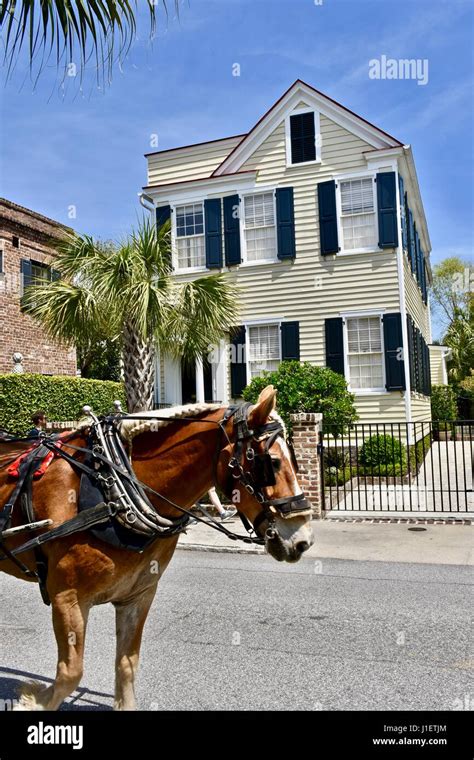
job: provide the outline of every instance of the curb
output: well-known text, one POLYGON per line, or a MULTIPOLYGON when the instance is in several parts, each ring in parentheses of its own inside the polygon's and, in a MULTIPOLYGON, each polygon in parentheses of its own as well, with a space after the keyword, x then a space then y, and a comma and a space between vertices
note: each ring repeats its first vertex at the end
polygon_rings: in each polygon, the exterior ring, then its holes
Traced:
POLYGON ((179 549, 187 551, 196 551, 220 553, 241 554, 256 554, 261 555, 265 554, 264 548, 257 547, 256 549, 251 549, 242 547, 224 546, 197 544, 179 544, 178 542, 176 549, 179 549))

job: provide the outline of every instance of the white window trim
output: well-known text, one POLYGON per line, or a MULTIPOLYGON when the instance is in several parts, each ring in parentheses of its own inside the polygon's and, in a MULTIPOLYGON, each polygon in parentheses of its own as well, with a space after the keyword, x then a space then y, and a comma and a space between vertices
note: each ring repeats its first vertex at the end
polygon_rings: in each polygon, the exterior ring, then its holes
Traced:
POLYGON ((272 264, 279 263, 278 254, 278 239, 277 220, 276 197, 276 191, 274 187, 267 188, 257 188, 239 194, 239 204, 240 208, 239 215, 239 229, 241 249, 241 262, 238 268, 272 264), (247 245, 245 233, 245 223, 244 198, 255 195, 269 193, 273 192, 274 223, 275 229, 275 256, 271 258, 253 260, 249 261, 247 258, 247 245))
POLYGON ((280 364, 282 360, 282 336, 281 325, 284 320, 273 317, 266 319, 260 319, 242 323, 245 325, 245 351, 247 384, 249 384, 251 380, 250 365, 250 351, 249 332, 249 328, 255 326, 270 326, 278 325, 279 348, 280 364))
POLYGON ((341 182, 344 181, 358 179, 366 179, 371 177, 373 180, 373 188, 374 209, 376 230, 378 234, 378 207, 377 203, 376 172, 372 171, 359 171, 359 172, 334 176, 336 187, 336 210, 337 218, 338 238, 340 245, 340 250, 337 255, 347 256, 357 254, 364 254, 384 251, 376 245, 369 247, 354 249, 344 249, 342 246, 344 242, 342 222, 341 182))
POLYGON ((386 395, 390 392, 385 388, 386 382, 385 352, 383 324, 382 321, 384 310, 373 310, 361 312, 347 312, 340 314, 343 320, 343 337, 344 359, 344 372, 349 391, 357 396, 376 395, 386 395), (382 370, 382 377, 383 387, 369 388, 368 389, 352 388, 350 381, 350 375, 348 341, 347 320, 360 318, 361 317, 379 317, 380 324, 381 338, 382 370))
POLYGON ((297 108, 288 113, 285 118, 285 136, 286 158, 286 168, 297 168, 301 166, 313 165, 321 163, 321 148, 320 125, 320 113, 313 108, 309 107, 307 108, 297 108), (296 115, 301 115, 307 113, 314 113, 315 139, 315 160, 296 163, 292 163, 291 142, 291 126, 290 117, 296 115))
MULTIPOLYGON (((206 266, 192 267, 183 268, 178 266, 178 249, 177 242, 178 238, 177 233, 177 207, 189 205, 194 205, 201 203, 203 210, 203 225, 204 247, 206 244, 206 229, 204 207, 204 200, 194 199, 190 201, 180 201, 171 205, 171 238, 172 260, 173 274, 186 274, 209 271, 206 266)), ((188 237, 198 237, 196 236, 185 236, 188 237)))

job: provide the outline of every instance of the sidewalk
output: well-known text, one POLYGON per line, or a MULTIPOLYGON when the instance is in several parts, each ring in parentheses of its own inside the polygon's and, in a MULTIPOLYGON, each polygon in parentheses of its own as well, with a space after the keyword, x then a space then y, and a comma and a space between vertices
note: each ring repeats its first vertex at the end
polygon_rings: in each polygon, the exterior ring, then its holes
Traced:
MULTIPOLYGON (((303 556, 314 559, 331 558, 365 561, 402 562, 473 566, 474 562, 473 544, 474 536, 474 527, 467 525, 418 525, 390 523, 350 522, 327 520, 313 520, 313 529, 315 536, 315 543, 303 556), (414 531, 408 530, 413 527, 426 529, 414 531)), ((264 547, 231 540, 218 531, 198 523, 192 526, 179 538, 178 549, 218 552, 264 554, 264 547)), ((232 519, 224 524, 231 530, 241 535, 246 534, 239 519, 232 519)))

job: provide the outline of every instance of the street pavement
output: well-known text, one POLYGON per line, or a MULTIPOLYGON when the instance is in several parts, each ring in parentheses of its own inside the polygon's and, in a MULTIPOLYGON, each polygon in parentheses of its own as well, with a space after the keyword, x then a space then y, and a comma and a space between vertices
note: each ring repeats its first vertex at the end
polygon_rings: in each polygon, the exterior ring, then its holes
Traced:
MULTIPOLYGON (((279 564, 267 555, 236 554, 178 550, 163 578, 146 627, 137 689, 139 709, 326 710, 353 709, 371 710, 451 710, 474 706, 469 628, 472 602, 472 570, 466 565, 368 561, 306 557, 295 565, 279 564)), ((0 653, 0 699, 12 698, 19 680, 30 678, 48 680, 55 672, 55 649, 49 611, 43 604, 35 586, 3 575, 1 585, 0 653)), ((108 605, 92 610, 86 650, 86 665, 82 685, 63 710, 111 709, 114 665, 114 610, 108 605)), ((444 526, 445 531, 459 531, 462 527, 444 526)))

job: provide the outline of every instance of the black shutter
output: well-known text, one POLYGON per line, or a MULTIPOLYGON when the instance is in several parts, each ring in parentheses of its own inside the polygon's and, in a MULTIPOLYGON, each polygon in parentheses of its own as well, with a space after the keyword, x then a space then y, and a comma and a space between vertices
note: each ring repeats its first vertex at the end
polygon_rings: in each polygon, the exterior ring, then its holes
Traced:
POLYGON ((293 187, 287 187, 285 188, 277 188, 276 193, 277 238, 278 259, 294 259, 296 255, 295 238, 294 205, 293 187))
POLYGON ((403 356, 403 341, 401 317, 400 313, 383 314, 384 347, 385 353, 386 381, 386 389, 390 391, 401 390, 405 390, 406 386, 405 377, 405 372, 403 356))
POLYGON ((337 253, 340 249, 338 243, 337 215, 336 204, 336 185, 334 180, 323 182, 318 184, 318 199, 321 255, 325 255, 337 253))
POLYGON ((343 331, 343 319, 339 318, 329 318, 325 320, 326 363, 326 366, 338 373, 344 375, 344 354, 343 331))
POLYGON ((431 396, 431 378, 430 357, 429 346, 425 343, 426 366, 426 381, 427 385, 426 390, 426 395, 431 396))
POLYGON ((407 222, 406 218, 404 185, 404 181, 402 176, 398 173, 399 189, 400 211, 402 234, 402 242, 403 250, 406 251, 407 249, 407 222))
POLYGON ((415 384, 416 380, 415 375, 415 366, 414 343, 414 327, 413 322, 410 316, 411 315, 407 315, 407 325, 408 345, 409 363, 410 381, 410 385, 411 391, 415 390, 415 384))
POLYGON ((315 126, 314 111, 309 113, 290 115, 291 156, 291 163, 294 164, 316 160, 315 133, 315 126))
POLYGON ((230 366, 231 378, 231 394, 233 398, 240 397, 247 384, 247 370, 245 344, 246 340, 246 330, 245 326, 240 326, 233 334, 231 338, 231 362, 230 366))
POLYGON ((422 361, 421 338, 421 334, 418 328, 415 328, 416 340, 416 353, 417 367, 416 388, 417 392, 422 393, 423 387, 423 366, 422 361))
POLYGON ((32 273, 32 268, 31 261, 26 259, 21 259, 20 262, 21 279, 21 283, 20 294, 22 295, 27 287, 31 285, 33 280, 32 273))
POLYGON ((225 253, 225 262, 227 266, 237 265, 241 263, 240 228, 240 208, 238 195, 224 197, 223 201, 224 211, 224 231, 225 253))
POLYGON ((222 267, 222 229, 221 206, 221 199, 206 199, 204 202, 205 224, 206 267, 211 268, 218 268, 222 267))
POLYGON ((300 360, 299 329, 299 322, 294 321, 292 322, 283 322, 281 325, 281 336, 282 356, 282 360, 300 360))
POLYGON ((396 187, 396 176, 395 172, 377 173, 376 183, 377 187, 378 221, 379 233, 379 247, 383 249, 396 247, 398 243, 397 218, 396 187))
POLYGON ((166 222, 170 220, 171 216, 171 208, 169 204, 164 206, 158 207, 156 209, 156 220, 157 228, 160 229, 166 222))
POLYGON ((409 239, 410 243, 409 254, 411 270, 414 275, 416 271, 416 247, 415 240, 416 230, 416 226, 413 219, 413 212, 409 209, 408 221, 409 233, 409 239))

